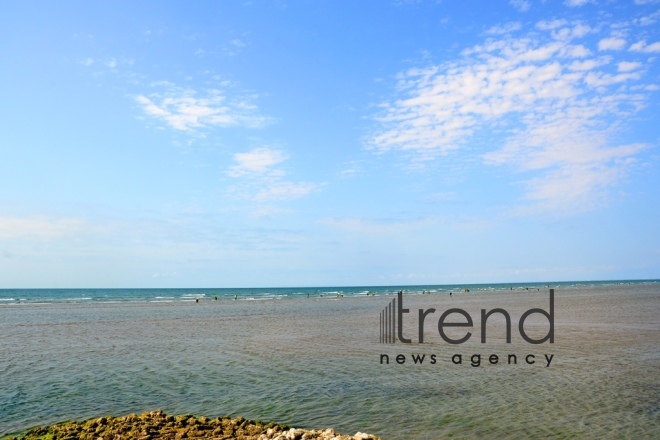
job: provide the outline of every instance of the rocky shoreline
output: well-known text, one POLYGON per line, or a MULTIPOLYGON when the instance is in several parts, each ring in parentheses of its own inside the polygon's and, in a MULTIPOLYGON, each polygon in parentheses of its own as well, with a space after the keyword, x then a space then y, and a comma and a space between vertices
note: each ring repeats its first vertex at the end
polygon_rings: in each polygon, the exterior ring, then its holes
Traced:
POLYGON ((311 430, 299 429, 279 424, 248 420, 241 417, 236 418, 220 417, 212 419, 190 415, 172 416, 158 410, 137 415, 133 414, 120 417, 102 417, 79 422, 75 421, 65 422, 47 427, 36 427, 17 437, 9 437, 9 440, 127 440, 184 439, 249 440, 310 440, 314 439, 325 440, 381 440, 376 436, 359 432, 352 436, 336 433, 333 429, 319 430, 311 430))

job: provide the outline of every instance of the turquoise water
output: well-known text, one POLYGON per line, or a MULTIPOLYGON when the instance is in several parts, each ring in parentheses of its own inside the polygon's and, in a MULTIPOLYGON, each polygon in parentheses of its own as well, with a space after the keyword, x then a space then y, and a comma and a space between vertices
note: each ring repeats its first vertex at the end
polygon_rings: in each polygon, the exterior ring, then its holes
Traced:
POLYGON ((220 300, 230 299, 245 300, 273 300, 307 298, 335 298, 342 295, 346 297, 374 295, 389 295, 402 290, 407 294, 442 293, 462 291, 467 288, 471 291, 496 291, 510 289, 519 291, 552 287, 559 288, 646 284, 651 283, 660 283, 658 280, 613 280, 611 281, 578 281, 556 282, 435 285, 401 286, 316 287, 296 288, 184 288, 162 289, 0 289, 0 305, 7 305, 23 303, 59 303, 110 302, 129 301, 160 302, 215 300, 215 295, 220 300))
POLYGON ((394 439, 479 438, 653 437, 659 433, 660 403, 660 329, 657 318, 660 307, 660 281, 610 281, 606 282, 505 284, 460 286, 411 286, 268 289, 110 289, 0 290, 0 435, 62 420, 134 413, 160 408, 171 414, 190 413, 209 416, 230 415, 285 423, 307 428, 333 427, 350 435, 359 430, 394 439), (461 347, 450 347, 430 331, 426 344, 379 344, 379 314, 398 290, 405 290, 413 328, 416 308, 462 306, 477 318, 480 307, 504 307, 515 316, 532 307, 548 307, 547 285, 556 289, 556 344, 532 346, 515 337, 512 344, 505 344, 494 327, 489 344, 481 345, 476 337, 461 347), (381 354, 436 354, 438 364, 383 364, 378 361, 381 354), (483 353, 482 366, 452 365, 451 355, 483 353), (491 354, 517 354, 521 360, 517 365, 490 365, 484 360, 491 354), (540 359, 549 352, 555 356, 551 367, 523 364, 523 356, 532 353, 540 359))

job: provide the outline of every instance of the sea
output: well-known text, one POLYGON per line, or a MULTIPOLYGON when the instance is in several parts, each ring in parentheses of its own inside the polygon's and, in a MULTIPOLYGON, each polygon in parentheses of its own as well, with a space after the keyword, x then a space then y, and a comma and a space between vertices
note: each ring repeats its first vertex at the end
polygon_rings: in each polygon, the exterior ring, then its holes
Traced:
POLYGON ((310 297, 318 299, 334 299, 344 297, 369 296, 380 296, 394 294, 401 290, 407 294, 444 293, 469 290, 474 291, 497 291, 505 289, 514 289, 518 291, 550 287, 563 287, 636 284, 658 282, 654 280, 643 280, 637 281, 620 280, 614 281, 563 282, 474 284, 432 285, 369 286, 270 288, 170 288, 164 289, 152 288, 130 289, 126 288, 116 289, 0 289, 0 305, 63 303, 76 303, 159 302, 182 302, 215 300, 216 295, 219 300, 261 301, 266 300, 291 300, 310 297))
MULTIPOLYGON (((660 438, 660 280, 618 280, 614 281, 511 283, 456 285, 263 288, 80 289, 0 289, 0 438, 40 425, 161 409, 170 414, 245 417, 311 429, 332 427, 343 433, 369 432, 388 439, 493 438, 660 438), (412 342, 383 343, 381 314, 401 290, 407 308, 405 333, 412 342), (448 343, 438 334, 438 315, 448 309, 463 309, 473 320, 472 328, 452 328, 453 334, 473 334, 465 344, 448 343), (537 342, 550 332, 550 320, 537 310, 550 311, 550 288, 553 293, 553 342, 530 343, 523 338, 517 322, 527 310, 536 309, 523 328, 537 342), (481 310, 505 309, 512 316, 510 343, 501 312, 489 319, 488 340, 482 343, 481 310), (425 324, 418 326, 422 311, 427 311, 425 324)), ((454 312, 454 321, 467 319, 454 312)))

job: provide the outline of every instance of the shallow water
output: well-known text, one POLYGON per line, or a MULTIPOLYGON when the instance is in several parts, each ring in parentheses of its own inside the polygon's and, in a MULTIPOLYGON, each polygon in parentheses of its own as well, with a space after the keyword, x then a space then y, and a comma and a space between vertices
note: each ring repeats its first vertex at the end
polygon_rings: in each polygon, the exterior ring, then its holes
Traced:
MULTIPOLYGON (((379 344, 379 314, 394 295, 309 298, 303 293, 294 300, 169 302, 55 302, 43 304, 0 305, 0 435, 66 419, 83 419, 106 414, 118 415, 160 408, 169 413, 191 413, 210 416, 231 415, 281 422, 308 428, 333 427, 345 433, 371 432, 389 439, 434 439, 452 435, 458 438, 560 438, 583 437, 610 438, 660 438, 660 283, 564 286, 555 290, 555 343, 529 344, 521 338, 516 321, 526 309, 538 307, 548 310, 548 291, 488 290, 449 294, 437 290, 429 295, 406 295, 403 302, 410 312, 405 318, 404 335, 417 338, 417 308, 437 308, 426 320, 423 344, 379 344), (450 307, 464 308, 474 319, 473 336, 465 344, 451 345, 441 339, 436 326, 439 313, 450 307), (495 315, 489 321, 487 343, 480 343, 480 309, 506 308, 512 319, 512 342, 505 343, 504 320, 495 315), (414 365, 411 354, 426 355, 423 365, 414 365), (481 354, 480 367, 471 366, 471 355, 481 354), (464 356, 461 366, 451 362, 455 353, 464 356), (487 362, 491 353, 500 356, 497 366, 487 362), (379 363, 381 353, 391 356, 389 365, 379 363), (396 364, 397 354, 406 355, 406 364, 396 364), (517 364, 507 364, 509 353, 517 356, 517 364), (528 354, 536 355, 534 365, 524 362, 528 354), (545 354, 554 356, 547 368, 545 354)), ((539 338, 548 332, 548 321, 533 315, 524 326, 529 335, 539 338)), ((466 328, 456 328, 453 335, 465 334, 466 328)))

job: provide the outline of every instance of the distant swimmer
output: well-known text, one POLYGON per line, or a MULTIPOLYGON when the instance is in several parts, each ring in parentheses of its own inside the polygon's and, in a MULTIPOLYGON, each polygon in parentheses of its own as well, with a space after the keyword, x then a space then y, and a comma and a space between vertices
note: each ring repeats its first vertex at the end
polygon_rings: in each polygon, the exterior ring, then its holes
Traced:
POLYGON ((235 300, 237 300, 237 294, 235 294, 234 299, 235 300))
POLYGON ((218 299, 218 297, 216 294, 214 298, 217 302, 218 299))
POLYGON ((196 300, 196 303, 199 303, 199 298, 196 298, 195 302, 196 300))
POLYGON ((309 292, 308 294, 307 292, 307 298, 311 297, 310 296, 309 292))
POLYGON ((450 290, 450 298, 452 296, 452 292, 450 290))

